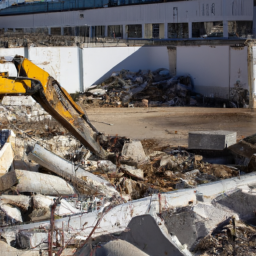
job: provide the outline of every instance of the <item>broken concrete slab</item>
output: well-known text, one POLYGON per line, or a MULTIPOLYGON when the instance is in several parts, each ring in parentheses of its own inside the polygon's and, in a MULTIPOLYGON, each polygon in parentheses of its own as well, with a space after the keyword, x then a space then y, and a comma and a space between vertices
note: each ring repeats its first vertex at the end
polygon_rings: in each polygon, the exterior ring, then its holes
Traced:
POLYGON ((31 198, 29 196, 21 195, 1 195, 0 198, 0 203, 4 204, 8 204, 14 206, 15 206, 23 210, 28 210, 29 206, 30 208, 30 204, 31 198))
POLYGON ((159 225, 151 215, 142 215, 133 218, 129 223, 127 229, 130 231, 124 232, 120 235, 120 239, 122 239, 132 244, 144 252, 148 254, 153 256, 166 255, 173 255, 178 256, 185 255, 180 250, 183 246, 177 242, 178 248, 171 243, 170 241, 174 238, 170 236, 170 231, 169 234, 160 230, 165 228, 159 225))
POLYGON ((12 224, 15 224, 17 222, 23 222, 21 214, 21 211, 16 207, 14 207, 8 204, 2 204, 1 202, 0 206, 1 210, 3 210, 5 213, 7 217, 11 219, 12 224))
POLYGON ((76 193, 74 188, 64 180, 62 178, 51 175, 21 170, 15 170, 6 174, 0 178, 0 191, 5 191, 11 189, 20 192, 26 192, 41 193, 49 195, 73 195, 76 193))
POLYGON ((189 132, 189 134, 188 145, 189 149, 195 149, 214 150, 222 150, 236 143, 237 132, 218 130, 216 131, 199 131, 189 132))
MULTIPOLYGON (((54 203, 54 201, 55 197, 46 196, 38 194, 36 195, 34 195, 32 199, 34 208, 39 209, 45 209, 50 212, 51 207, 54 203)), ((65 199, 61 199, 60 203, 61 204, 57 206, 55 211, 55 215, 62 216, 66 215, 70 215, 78 213, 82 212, 81 211, 75 208, 68 203, 65 199)))
POLYGON ((144 174, 142 170, 140 169, 136 169, 135 167, 123 164, 122 166, 121 164, 120 171, 125 173, 125 174, 138 180, 144 180, 144 174))
MULTIPOLYGON (((199 203, 204 205, 204 208, 200 207, 195 210, 195 212, 204 218, 209 218, 207 230, 213 229, 213 224, 216 220, 218 223, 227 219, 227 217, 235 215, 237 213, 224 205, 219 204, 215 207, 214 200, 220 196, 224 197, 228 193, 234 193, 234 190, 239 189, 248 190, 249 192, 251 186, 256 183, 256 173, 250 173, 237 178, 233 178, 199 186, 192 189, 181 190, 170 192, 163 194, 153 194, 152 196, 133 201, 123 204, 118 205, 112 208, 111 207, 104 211, 97 211, 89 213, 82 213, 78 215, 73 215, 55 220, 55 227, 61 230, 63 222, 69 224, 64 227, 65 231, 71 227, 79 233, 79 239, 86 239, 95 228, 95 224, 99 219, 99 213, 102 213, 102 221, 98 222, 97 228, 97 232, 93 233, 92 237, 120 232, 125 230, 133 217, 149 214, 153 217, 165 236, 168 234, 163 217, 163 214, 166 210, 170 214, 176 209, 189 206, 190 207, 197 206, 199 203), (215 208, 215 211, 220 218, 211 220, 213 209, 207 208, 207 204, 215 208), (204 202, 198 202, 197 194, 200 194, 204 202), (218 214, 220 207, 226 214, 218 214)), ((51 229, 49 221, 42 221, 44 222, 31 223, 17 226, 20 228, 14 227, 0 227, 0 231, 3 237, 8 233, 9 239, 15 239, 17 230, 28 230, 42 226, 47 230, 51 229), (9 233, 13 230, 13 234, 9 233)), ((182 247, 176 236, 169 236, 170 242, 184 254, 181 255, 190 255, 185 245, 182 247)), ((251 203, 244 199, 244 204, 247 205, 251 203)), ((254 203, 251 207, 255 207, 254 203)))
POLYGON ((68 180, 84 193, 91 195, 101 194, 107 197, 120 196, 113 186, 107 181, 79 167, 74 168, 74 164, 64 159, 36 144, 31 153, 29 153, 28 158, 38 163, 46 168, 51 171, 64 178, 68 180))
POLYGON ((40 256, 40 255, 39 251, 29 251, 19 250, 13 247, 2 241, 0 241, 0 246, 1 256, 40 256))
POLYGON ((42 230, 42 232, 28 231, 22 231, 22 230, 18 232, 16 241, 17 241, 18 246, 22 249, 31 249, 35 248, 40 245, 44 244, 44 246, 40 246, 40 248, 47 249, 48 247, 48 243, 47 245, 48 239, 48 233, 42 230))
POLYGON ((113 172, 117 171, 117 166, 110 161, 108 160, 101 160, 97 162, 97 165, 99 169, 103 171, 108 173, 109 172, 113 172))
POLYGON ((14 169, 25 170, 29 171, 38 172, 39 168, 39 164, 26 161, 18 160, 14 160, 13 163, 14 169))
POLYGON ((147 161, 148 159, 145 154, 143 147, 140 141, 133 141, 129 142, 126 142, 123 147, 122 152, 122 156, 125 158, 130 158, 136 162, 140 162, 147 161))
POLYGON ((105 244, 101 245, 101 247, 97 249, 96 250, 94 254, 90 254, 93 256, 109 256, 107 255, 116 256, 131 256, 129 255, 138 256, 150 256, 133 245, 123 240, 118 240, 120 239, 112 241, 111 241, 105 244))
POLYGON ((252 135, 247 137, 235 144, 230 146, 229 148, 233 153, 243 157, 248 158, 248 161, 252 156, 252 155, 256 153, 256 134, 254 134, 252 135))

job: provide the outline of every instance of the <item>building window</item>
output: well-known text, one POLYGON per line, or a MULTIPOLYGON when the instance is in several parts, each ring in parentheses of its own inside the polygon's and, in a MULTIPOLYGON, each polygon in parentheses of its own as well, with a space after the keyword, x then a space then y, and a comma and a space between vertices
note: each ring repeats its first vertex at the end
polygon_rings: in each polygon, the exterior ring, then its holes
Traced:
POLYGON ((188 36, 188 23, 169 23, 168 26, 168 38, 188 38, 189 34, 188 36))
POLYGON ((223 22, 221 21, 215 21, 213 22, 196 22, 192 23, 192 37, 195 38, 200 38, 198 37, 206 38, 223 37, 223 22))
POLYGON ((55 27, 51 28, 51 35, 61 35, 61 28, 59 27, 55 27))
POLYGON ((237 37, 246 38, 251 35, 253 34, 253 21, 229 21, 228 24, 228 34, 229 38, 237 37))
POLYGON ((128 38, 142 38, 142 25, 127 25, 127 32, 128 38))
POLYGON ((108 37, 115 38, 123 38, 123 26, 121 25, 114 25, 112 26, 108 26, 108 37))
POLYGON ((92 37, 95 37, 100 38, 105 37, 105 26, 92 26, 92 37))

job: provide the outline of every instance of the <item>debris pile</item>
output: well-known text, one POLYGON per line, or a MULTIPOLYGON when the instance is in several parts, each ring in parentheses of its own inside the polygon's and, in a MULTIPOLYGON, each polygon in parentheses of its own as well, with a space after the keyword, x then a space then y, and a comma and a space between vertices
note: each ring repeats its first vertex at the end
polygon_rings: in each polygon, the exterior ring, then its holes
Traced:
POLYGON ((253 144, 255 136, 245 138, 243 142, 236 143, 236 132, 216 131, 190 132, 190 148, 166 146, 162 147, 149 140, 137 141, 125 137, 100 135, 97 140, 105 150, 110 153, 108 159, 101 159, 83 146, 64 129, 64 134, 57 133, 61 129, 54 120, 46 119, 28 123, 29 129, 19 117, 9 123, 3 116, 1 122, 15 130, 1 130, 0 135, 1 146, 0 151, 0 237, 12 248, 16 248, 19 253, 28 250, 37 251, 39 256, 41 249, 46 256, 49 252, 58 251, 59 255, 70 248, 74 249, 69 255, 98 255, 102 253, 113 253, 117 250, 132 251, 137 255, 189 255, 193 253, 199 255, 227 255, 235 252, 241 255, 246 252, 255 253, 254 243, 255 229, 252 224, 255 217, 256 204, 254 191, 256 187, 255 158, 256 151, 252 145, 249 152, 243 145, 253 144), (215 151, 222 155, 227 146, 235 153, 234 158, 241 152, 239 165, 226 165, 207 162, 204 156, 204 149, 215 151), (245 175, 245 170, 253 172, 245 175))
POLYGON ((161 68, 154 71, 146 70, 141 70, 137 72, 132 72, 128 70, 123 70, 114 73, 107 79, 103 83, 89 87, 85 93, 80 95, 78 101, 85 107, 156 107, 187 106, 230 107, 248 107, 249 98, 248 95, 248 90, 245 89, 239 84, 231 88, 231 93, 230 100, 218 98, 219 97, 208 97, 196 92, 192 80, 190 76, 171 76, 169 70, 161 68))

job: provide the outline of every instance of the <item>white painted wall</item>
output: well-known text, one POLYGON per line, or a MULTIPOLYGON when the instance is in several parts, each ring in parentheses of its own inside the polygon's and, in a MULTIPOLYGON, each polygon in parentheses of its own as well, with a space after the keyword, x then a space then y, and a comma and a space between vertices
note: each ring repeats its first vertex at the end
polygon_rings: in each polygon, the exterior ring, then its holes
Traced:
POLYGON ((38 66, 46 71, 60 83, 62 87, 63 87, 70 93, 74 93, 79 90, 80 86, 79 77, 79 70, 78 51, 78 47, 32 47, 29 50, 29 59, 38 66))
MULTIPOLYGON (((229 93, 229 88, 234 86, 238 79, 243 87, 248 89, 247 58, 247 47, 241 48, 234 48, 227 46, 177 46, 177 75, 190 75, 193 79, 195 90, 207 96, 215 96, 227 97, 229 93)), ((84 89, 94 84, 98 84, 111 75, 112 72, 119 71, 123 69, 127 69, 133 71, 137 71, 141 69, 147 69, 154 70, 160 68, 165 68, 169 69, 169 60, 167 46, 148 47, 118 47, 84 48, 82 51, 83 71, 83 79, 84 89)), ((29 59, 37 65, 48 72, 52 76, 70 93, 73 93, 80 90, 79 60, 78 47, 31 47, 29 50, 29 59)), ((24 48, 8 49, 0 48, 0 56, 8 56, 17 54, 24 55, 24 48)), ((14 67, 6 64, 0 66, 0 71, 9 71, 11 76, 16 76, 16 71, 14 67)))
MULTIPOLYGON (((0 56, 12 56, 19 55, 23 56, 25 55, 24 50, 24 48, 0 48, 0 56)), ((15 64, 10 63, 6 63, 4 64, 0 64, 0 72, 9 72, 9 76, 17 76, 17 71, 14 65, 15 64)))
POLYGON ((88 48, 83 49, 84 85, 85 89, 86 88, 96 83, 100 83, 114 72, 119 71, 123 69, 127 69, 133 71, 138 71, 141 69, 148 69, 153 70, 157 69, 161 67, 169 69, 169 65, 167 47, 163 46, 164 47, 122 47, 88 48))
POLYGON ((234 87, 234 86, 239 80, 241 86, 246 89, 250 89, 248 87, 248 81, 247 52, 247 47, 241 47, 243 48, 235 47, 230 47, 230 87, 234 87))
POLYGON ((198 0, 192 1, 185 1, 140 5, 126 6, 76 11, 47 13, 39 14, 6 16, 0 17, 0 28, 25 28, 44 27, 48 26, 52 27, 61 26, 78 26, 88 25, 92 26, 99 25, 112 25, 133 24, 156 23, 195 22, 217 21, 248 20, 253 20, 253 0, 198 0), (80 19, 80 14, 84 14, 84 18, 80 19))
POLYGON ((177 49, 177 75, 184 75, 189 74, 192 78, 194 82, 195 89, 203 93, 207 96, 211 96, 213 92, 209 90, 209 94, 206 90, 202 91, 201 89, 211 88, 224 87, 228 88, 229 84, 229 46, 187 46, 178 46, 177 49))

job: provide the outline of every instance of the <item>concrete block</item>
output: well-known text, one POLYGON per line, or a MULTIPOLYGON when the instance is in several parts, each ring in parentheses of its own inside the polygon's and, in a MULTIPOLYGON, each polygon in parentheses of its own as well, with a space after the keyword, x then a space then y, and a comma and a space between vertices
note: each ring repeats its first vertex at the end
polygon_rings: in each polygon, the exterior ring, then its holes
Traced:
POLYGON ((5 175, 0 178, 0 191, 4 191, 10 189, 14 186, 16 186, 14 189, 20 192, 29 192, 40 193, 50 195, 74 195, 75 191, 73 187, 64 180, 62 178, 51 175, 33 172, 21 170, 15 170, 5 174, 5 175))
POLYGON ((143 147, 140 141, 131 141, 133 142, 128 142, 124 144, 122 151, 122 156, 126 158, 130 158, 136 162, 142 162, 147 160, 147 158, 144 151, 143 147))
POLYGON ((189 149, 195 149, 214 150, 223 150, 223 149, 232 145, 236 143, 237 132, 218 130, 216 131, 199 131, 189 132, 189 134, 188 145, 189 149))

